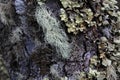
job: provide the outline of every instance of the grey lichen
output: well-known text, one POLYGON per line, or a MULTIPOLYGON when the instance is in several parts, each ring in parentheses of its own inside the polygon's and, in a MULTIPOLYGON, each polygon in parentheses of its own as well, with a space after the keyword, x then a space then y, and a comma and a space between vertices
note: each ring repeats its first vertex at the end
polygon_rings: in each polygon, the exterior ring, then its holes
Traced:
POLYGON ((56 48, 57 53, 60 53, 61 54, 63 58, 68 58, 70 54, 71 50, 71 47, 69 43, 68 42, 68 38, 65 32, 62 28, 59 21, 56 20, 56 18, 51 16, 52 13, 49 11, 47 9, 45 5, 39 5, 41 6, 37 6, 35 14, 35 16, 39 25, 41 26, 45 35, 44 40, 48 43, 56 48))
POLYGON ((21 36, 23 33, 22 34, 22 29, 18 27, 16 29, 12 31, 10 38, 9 38, 11 43, 15 43, 21 41, 21 36))
POLYGON ((11 0, 8 2, 6 3, 8 4, 0 3, 0 19, 3 24, 8 25, 15 25, 15 23, 13 19, 14 13, 14 11, 12 5, 12 1, 11 0))

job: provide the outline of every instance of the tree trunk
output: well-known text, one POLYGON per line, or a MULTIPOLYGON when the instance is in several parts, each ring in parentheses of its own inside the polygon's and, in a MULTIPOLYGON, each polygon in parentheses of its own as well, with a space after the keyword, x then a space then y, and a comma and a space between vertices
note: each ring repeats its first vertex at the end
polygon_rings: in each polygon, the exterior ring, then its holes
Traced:
POLYGON ((120 61, 119 63, 120 57, 120 34, 119 19, 120 15, 117 8, 115 8, 117 4, 113 4, 108 1, 104 2, 104 0, 88 1, 90 0, 76 0, 78 2, 74 4, 75 0, 19 0, 0 0, 0 80, 106 80, 104 79, 111 80, 120 80, 120 61), (107 6, 114 10, 108 10, 110 9, 106 7, 104 11, 100 10, 107 6), (77 23, 76 16, 81 16, 77 23), (90 19, 92 15, 92 18, 89 23, 89 17, 90 19), (96 22, 97 23, 92 25, 92 22, 96 22), (82 18, 83 22, 79 23, 82 18), (61 13, 63 9, 63 14, 61 13), (114 11, 116 12, 113 14, 114 11))

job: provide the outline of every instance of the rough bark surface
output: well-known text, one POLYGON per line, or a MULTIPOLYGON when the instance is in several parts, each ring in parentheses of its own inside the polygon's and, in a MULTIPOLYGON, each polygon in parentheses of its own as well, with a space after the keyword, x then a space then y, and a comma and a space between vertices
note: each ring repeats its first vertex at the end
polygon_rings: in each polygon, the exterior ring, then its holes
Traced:
MULTIPOLYGON (((120 78, 120 45, 119 41, 115 43, 116 49, 113 50, 119 51, 117 53, 110 49, 113 49, 112 40, 114 40, 114 36, 120 39, 120 27, 115 27, 116 31, 119 30, 119 32, 115 34, 111 32, 111 27, 104 28, 88 27, 87 31, 85 33, 83 32, 79 32, 79 33, 75 35, 67 32, 67 28, 64 21, 61 21, 60 14, 60 9, 64 7, 63 6, 61 2, 59 2, 63 0, 46 0, 45 4, 41 6, 38 2, 43 0, 0 0, 0 80, 107 80, 119 80, 120 78), (109 54, 109 52, 105 54, 103 53, 107 51, 105 47, 103 50, 103 46, 107 46, 107 48, 111 50, 109 54), (102 49, 99 50, 99 49, 102 45, 102 49), (95 77, 100 74, 102 74, 98 77, 95 77), (108 40, 107 44, 106 43, 106 39, 108 40), (110 66, 108 63, 105 62, 110 62, 110 66), (111 54, 114 53, 116 54, 111 54), (104 65, 106 64, 107 66, 104 65), (96 70, 91 70, 94 69, 96 70)), ((92 0, 91 1, 87 1, 91 4, 89 5, 87 6, 92 6, 92 0)), ((78 0, 81 1, 85 1, 83 0, 78 0)))

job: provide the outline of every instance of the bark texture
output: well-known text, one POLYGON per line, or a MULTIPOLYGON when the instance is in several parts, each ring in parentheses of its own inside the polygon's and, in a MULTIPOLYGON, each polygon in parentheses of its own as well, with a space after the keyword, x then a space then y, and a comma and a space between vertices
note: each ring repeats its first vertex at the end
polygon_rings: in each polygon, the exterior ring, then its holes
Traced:
MULTIPOLYGON (((120 22, 116 21, 120 19, 120 17, 111 16, 108 18, 105 16, 108 15, 107 10, 100 12, 100 8, 104 6, 103 4, 104 0, 75 0, 78 1, 74 6, 70 1, 76 2, 73 0, 66 0, 69 4, 65 3, 64 4, 65 0, 0 0, 0 80, 107 80, 120 80, 120 26, 120 22), (108 20, 109 25, 108 25, 97 27, 96 26, 88 27, 87 22, 83 24, 87 28, 80 27, 80 30, 77 30, 80 25, 73 25, 76 30, 69 30, 70 26, 75 19, 73 18, 77 16, 76 14, 86 14, 82 16, 88 16, 90 15, 84 12, 87 9, 91 9, 90 13, 91 11, 95 15, 100 15, 90 21, 96 21, 96 25, 99 26, 99 23, 105 22, 106 25, 108 20), (105 21, 99 21, 101 18, 101 14, 105 21), (82 3, 83 7, 77 7, 80 5, 77 3, 82 3), (67 13, 62 15, 61 9, 67 13), (84 10, 80 10, 85 7, 87 8, 84 10), (68 19, 69 24, 67 23, 66 18, 68 19), (74 11, 79 10, 76 12, 74 11)), ((115 7, 112 11, 117 13, 118 9, 117 10, 115 5, 109 7, 115 7)), ((109 0, 107 1, 105 0, 106 4, 111 4, 109 0)), ((89 20, 87 19, 83 17, 83 20, 89 20)), ((118 0, 118 4, 120 1, 118 0)), ((112 1, 115 2, 115 0, 112 1)))

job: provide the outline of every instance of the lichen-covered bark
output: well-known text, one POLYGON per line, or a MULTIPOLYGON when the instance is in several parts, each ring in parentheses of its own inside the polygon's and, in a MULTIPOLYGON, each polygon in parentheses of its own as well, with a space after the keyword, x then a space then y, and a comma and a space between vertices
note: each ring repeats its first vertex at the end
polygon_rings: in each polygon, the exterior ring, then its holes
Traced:
POLYGON ((10 80, 10 76, 9 75, 8 70, 5 65, 4 61, 2 57, 2 55, 0 55, 0 80, 10 80))
POLYGON ((0 80, 105 80, 103 79, 112 80, 119 80, 120 78, 120 29, 119 24, 120 26, 119 20, 120 20, 115 0, 109 0, 111 1, 105 0, 0 0, 0 80), (106 10, 100 10, 104 8, 106 10), (97 22, 94 24, 92 23, 97 22), (82 19, 82 24, 81 22, 82 19))

